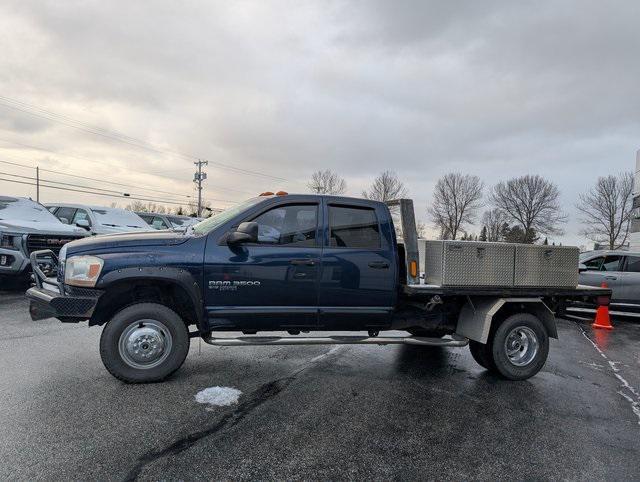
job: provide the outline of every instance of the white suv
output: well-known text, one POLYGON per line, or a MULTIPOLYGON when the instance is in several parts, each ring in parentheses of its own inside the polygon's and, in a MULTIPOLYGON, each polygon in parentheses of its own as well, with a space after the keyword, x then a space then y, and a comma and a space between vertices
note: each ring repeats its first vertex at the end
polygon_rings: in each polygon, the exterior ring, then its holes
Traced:
POLYGON ((27 278, 31 271, 30 267, 29 256, 34 251, 49 249, 57 254, 65 243, 87 236, 86 230, 63 224, 42 205, 27 198, 4 196, 0 196, 0 290, 3 286, 2 278, 11 278, 17 280, 23 278, 27 278))
POLYGON ((56 216, 62 223, 81 227, 88 231, 93 235, 108 234, 127 232, 133 232, 152 231, 153 229, 141 218, 133 212, 124 209, 76 204, 67 204, 57 203, 46 205, 50 212, 56 216))

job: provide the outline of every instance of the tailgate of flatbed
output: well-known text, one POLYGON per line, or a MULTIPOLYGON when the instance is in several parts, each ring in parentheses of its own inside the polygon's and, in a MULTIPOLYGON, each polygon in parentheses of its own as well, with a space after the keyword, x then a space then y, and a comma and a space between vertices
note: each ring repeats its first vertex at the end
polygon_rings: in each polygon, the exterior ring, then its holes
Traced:
POLYGON ((510 297, 559 297, 570 299, 590 298, 600 296, 611 296, 611 289, 580 285, 574 288, 552 287, 489 287, 467 286, 455 287, 421 284, 414 285, 403 285, 403 295, 412 298, 417 298, 430 297, 435 295, 446 296, 481 296, 510 297))

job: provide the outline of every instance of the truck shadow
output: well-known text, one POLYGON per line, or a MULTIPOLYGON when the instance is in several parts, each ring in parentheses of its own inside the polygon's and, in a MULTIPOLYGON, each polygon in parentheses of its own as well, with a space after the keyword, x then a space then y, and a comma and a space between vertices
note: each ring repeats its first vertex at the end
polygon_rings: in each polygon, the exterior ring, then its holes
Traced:
POLYGON ((454 359, 449 349, 437 346, 431 347, 408 345, 399 346, 398 355, 395 362, 395 366, 398 372, 415 376, 420 376, 427 375, 436 376, 440 375, 444 376, 450 373, 453 365, 454 359))

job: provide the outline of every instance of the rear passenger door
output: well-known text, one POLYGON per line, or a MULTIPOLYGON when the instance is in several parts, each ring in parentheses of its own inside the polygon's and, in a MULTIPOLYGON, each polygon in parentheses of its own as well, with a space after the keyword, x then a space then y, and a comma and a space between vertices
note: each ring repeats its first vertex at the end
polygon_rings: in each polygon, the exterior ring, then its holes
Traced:
POLYGON ((380 328, 388 325, 395 301, 396 264, 394 260, 393 242, 389 233, 389 226, 382 228, 381 219, 386 219, 385 213, 366 204, 341 204, 328 202, 325 206, 325 217, 328 221, 324 239, 324 245, 321 262, 319 301, 320 326, 325 329, 338 330, 356 330, 380 328))

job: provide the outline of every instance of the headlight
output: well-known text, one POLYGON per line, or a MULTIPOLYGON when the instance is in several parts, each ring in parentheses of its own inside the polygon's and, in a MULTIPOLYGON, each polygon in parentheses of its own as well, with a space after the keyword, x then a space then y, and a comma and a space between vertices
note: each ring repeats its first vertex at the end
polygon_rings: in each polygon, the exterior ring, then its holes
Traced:
POLYGON ((20 249, 19 248, 21 235, 0 234, 0 248, 16 250, 20 249))
POLYGON ((74 286, 89 287, 94 287, 102 269, 104 261, 100 258, 93 256, 72 256, 66 260, 64 271, 65 284, 74 286))

